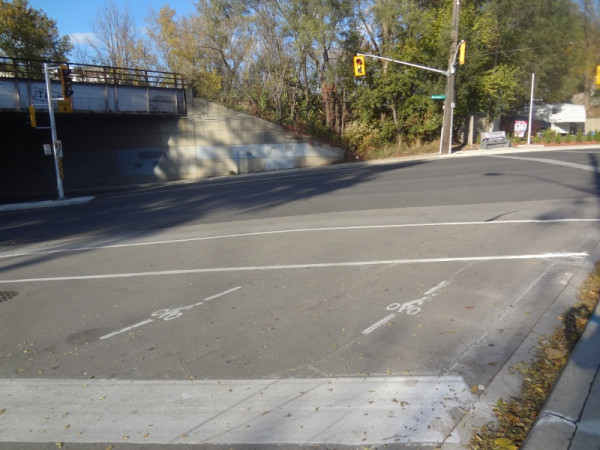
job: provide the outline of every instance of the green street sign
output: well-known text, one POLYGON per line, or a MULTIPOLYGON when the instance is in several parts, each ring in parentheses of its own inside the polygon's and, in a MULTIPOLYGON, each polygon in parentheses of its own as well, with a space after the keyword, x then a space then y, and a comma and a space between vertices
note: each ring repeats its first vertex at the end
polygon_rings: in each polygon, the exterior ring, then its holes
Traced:
POLYGON ((443 94, 434 94, 436 95, 431 95, 431 99, 436 100, 445 100, 446 98, 447 97, 443 94))

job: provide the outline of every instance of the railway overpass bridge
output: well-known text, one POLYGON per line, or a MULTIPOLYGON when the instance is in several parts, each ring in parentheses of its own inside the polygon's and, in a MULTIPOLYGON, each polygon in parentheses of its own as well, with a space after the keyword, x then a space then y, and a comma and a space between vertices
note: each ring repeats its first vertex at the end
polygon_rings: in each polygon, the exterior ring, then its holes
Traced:
MULTIPOLYGON (((194 98, 179 74, 153 71, 74 64, 70 64, 72 84, 72 113, 56 111, 55 117, 58 139, 63 143, 63 185, 67 196, 75 192, 89 192, 106 187, 179 180, 196 180, 200 178, 328 164, 343 159, 343 150, 321 145, 266 121, 228 109, 200 98, 194 98)), ((51 197, 56 194, 56 180, 53 158, 45 155, 43 147, 51 142, 47 101, 47 94, 57 100, 64 97, 58 70, 53 70, 49 95, 44 80, 43 61, 24 61, 0 57, 0 171, 0 202, 9 202, 26 197, 51 197), (30 105, 35 105, 37 128, 32 128, 28 123, 30 105)))
MULTIPOLYGON (((74 112, 81 113, 186 115, 186 103, 185 88, 183 76, 177 73, 79 64, 69 64, 73 86, 72 104, 74 112)), ((0 61, 0 111, 26 111, 31 104, 40 110, 47 110, 47 91, 42 61, 30 61, 2 57, 0 61)), ((61 81, 58 70, 50 70, 52 99, 58 99, 63 97, 61 81)))

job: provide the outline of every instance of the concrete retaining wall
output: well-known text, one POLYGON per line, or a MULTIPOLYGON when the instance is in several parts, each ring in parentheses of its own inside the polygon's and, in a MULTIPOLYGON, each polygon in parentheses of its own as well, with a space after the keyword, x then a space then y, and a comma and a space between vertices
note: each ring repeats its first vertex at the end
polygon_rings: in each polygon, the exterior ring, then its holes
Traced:
MULTIPOLYGON (((58 138, 63 142, 64 156, 64 192, 92 190, 103 187, 178 180, 195 180, 208 177, 267 171, 329 164, 342 160, 344 156, 341 149, 317 145, 268 122, 198 99, 187 102, 188 112, 186 117, 96 114, 56 114, 58 138)), ((26 113, 4 113, 0 121, 0 164, 5 168, 4 175, 0 180, 0 200, 43 194, 53 195, 56 191, 56 182, 52 157, 43 155, 43 144, 51 142, 49 130, 30 129, 25 122, 26 113)), ((48 125, 47 114, 38 113, 38 126, 48 125)))

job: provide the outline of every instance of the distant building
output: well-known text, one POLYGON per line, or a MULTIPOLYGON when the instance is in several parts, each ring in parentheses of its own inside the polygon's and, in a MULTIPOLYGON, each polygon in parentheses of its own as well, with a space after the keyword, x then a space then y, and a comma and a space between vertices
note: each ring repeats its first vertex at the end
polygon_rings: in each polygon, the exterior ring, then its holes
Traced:
MULTIPOLYGON (((584 133, 586 121, 586 111, 584 105, 569 104, 565 103, 547 104, 537 101, 533 106, 532 119, 533 123, 531 128, 532 134, 548 129, 562 135, 571 134, 576 134, 580 131, 584 133)), ((528 123, 529 119, 529 104, 523 110, 517 113, 511 114, 502 118, 500 129, 513 135, 517 132, 522 132, 523 122, 528 123)))
MULTIPOLYGON (((581 105, 562 103, 555 104, 533 105, 533 119, 541 123, 549 125, 549 129, 561 134, 576 134, 580 131, 583 132, 585 128, 586 118, 586 112, 585 107, 581 105)), ((527 107, 526 113, 529 112, 527 107)))

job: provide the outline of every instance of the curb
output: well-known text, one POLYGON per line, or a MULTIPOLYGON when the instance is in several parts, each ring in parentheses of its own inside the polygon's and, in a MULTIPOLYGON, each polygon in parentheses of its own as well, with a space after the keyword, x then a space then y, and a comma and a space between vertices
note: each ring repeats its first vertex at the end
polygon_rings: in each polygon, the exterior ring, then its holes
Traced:
MULTIPOLYGON (((525 450, 534 450, 542 448, 546 450, 581 450, 600 449, 600 351, 600 303, 598 303, 581 336, 571 353, 568 361, 545 402, 534 424, 521 448, 525 450)), ((590 260, 593 265, 600 260, 600 243, 590 255, 590 260)))
POLYGON ((526 450, 544 449, 549 450, 587 450, 600 448, 600 354, 598 350, 600 346, 600 303, 596 308, 552 391, 524 443, 521 449, 526 450), (574 386, 580 387, 575 390, 574 386))
POLYGON ((92 201, 96 196, 86 196, 84 197, 80 197, 55 200, 40 201, 20 203, 8 204, 0 205, 0 212, 9 211, 15 211, 33 209, 53 207, 60 206, 66 206, 86 203, 92 201))

